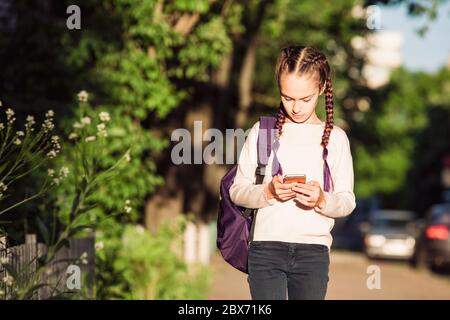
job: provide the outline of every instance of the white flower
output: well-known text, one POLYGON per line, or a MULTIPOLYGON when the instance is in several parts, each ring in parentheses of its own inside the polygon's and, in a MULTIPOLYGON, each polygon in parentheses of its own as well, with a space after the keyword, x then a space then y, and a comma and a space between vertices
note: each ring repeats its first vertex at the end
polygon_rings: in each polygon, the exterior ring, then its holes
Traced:
POLYGON ((58 185, 59 185, 60 179, 58 178, 54 178, 53 180, 53 184, 58 185))
POLYGON ((98 241, 100 242, 96 242, 95 245, 95 249, 100 250, 104 248, 104 244, 103 241, 98 241))
POLYGON ((94 136, 89 136, 85 138, 86 143, 87 142, 94 141, 96 140, 96 137, 94 136))
POLYGON ((3 283, 4 282, 6 286, 11 286, 13 282, 14 278, 8 273, 3 279, 3 283))
POLYGON ((54 150, 50 150, 47 154, 48 157, 51 158, 52 158, 56 157, 56 151, 54 150))
POLYGON ((124 156, 126 161, 129 162, 131 161, 131 158, 130 153, 128 150, 124 156))
POLYGON ((70 133, 68 138, 70 139, 68 140, 73 140, 77 138, 78 136, 76 133, 72 132, 73 133, 70 133))
POLYGON ((23 142, 19 139, 17 138, 13 140, 13 143, 17 145, 19 145, 23 142))
POLYGON ((78 129, 85 127, 84 126, 84 125, 78 122, 76 122, 73 124, 73 128, 78 129))
POLYGON ((51 137, 51 144, 53 149, 52 150, 51 154, 48 154, 50 158, 51 157, 56 156, 56 154, 58 154, 60 152, 61 148, 59 141, 59 137, 55 135, 51 137))
POLYGON ((16 119, 14 116, 15 115, 14 111, 10 108, 8 108, 5 113, 6 113, 7 117, 7 119, 8 123, 12 124, 16 119))
POLYGON ((7 185, 6 185, 2 182, 0 182, 0 199, 3 195, 3 192, 7 190, 7 185))
POLYGON ((12 115, 13 117, 15 113, 14 112, 11 108, 8 108, 5 112, 8 118, 12 117, 12 115))
POLYGON ((87 102, 88 100, 88 95, 89 97, 88 93, 84 90, 83 90, 79 92, 77 96, 78 96, 78 100, 81 102, 87 102))
POLYGON ((130 213, 132 210, 132 208, 130 206, 131 202, 128 198, 125 202, 125 204, 124 209, 126 213, 130 213))
POLYGON ((45 122, 42 125, 43 129, 44 127, 44 132, 46 132, 50 131, 54 129, 54 125, 52 121, 52 118, 49 118, 43 121, 45 122))
POLYGON ((28 115, 26 119, 26 122, 25 127, 27 131, 29 130, 34 131, 34 129, 32 127, 35 123, 34 117, 30 115, 28 115))
POLYGON ((107 134, 106 127, 105 123, 101 123, 97 125, 97 129, 98 131, 97 135, 100 137, 107 137, 107 134))
POLYGON ((3 123, 0 123, 0 130, 3 130, 5 127, 3 123))
POLYGON ((67 177, 68 173, 69 173, 69 169, 66 167, 62 167, 60 170, 60 177, 67 177))
POLYGON ((108 112, 100 112, 99 115, 99 117, 102 122, 106 122, 110 121, 110 116, 108 112))
POLYGON ((6 257, 1 257, 0 260, 0 265, 6 265, 8 262, 8 258, 6 257))
POLYGON ((91 118, 89 117, 84 117, 81 119, 81 123, 83 124, 87 124, 88 126, 91 122, 91 118))
POLYGON ((87 264, 88 262, 88 256, 87 252, 83 252, 83 253, 80 257, 81 263, 83 264, 87 264))
POLYGON ((50 118, 54 116, 54 114, 55 114, 53 110, 49 109, 51 110, 47 110, 49 111, 45 114, 46 118, 50 118))
POLYGON ((48 176, 53 177, 54 173, 55 173, 53 169, 48 169, 48 176))
POLYGON ((23 136, 26 134, 22 131, 17 131, 16 134, 18 136, 23 136))

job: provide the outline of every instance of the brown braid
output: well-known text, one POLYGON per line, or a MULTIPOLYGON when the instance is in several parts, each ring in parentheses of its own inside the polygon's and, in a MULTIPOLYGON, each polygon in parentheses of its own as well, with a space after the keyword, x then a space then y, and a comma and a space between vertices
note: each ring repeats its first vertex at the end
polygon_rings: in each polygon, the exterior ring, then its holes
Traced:
POLYGON ((286 120, 286 114, 283 105, 281 101, 280 104, 276 119, 275 127, 277 135, 277 138, 278 140, 281 135, 283 126, 286 120))
MULTIPOLYGON (((321 145, 324 149, 323 151, 324 169, 324 185, 325 191, 329 191, 332 187, 333 183, 327 161, 328 152, 327 147, 332 129, 334 125, 333 114, 334 107, 333 102, 333 92, 331 78, 331 70, 325 55, 314 47, 294 46, 289 46, 282 49, 277 60, 275 72, 278 85, 280 89, 280 78, 283 73, 296 73, 301 75, 308 74, 312 74, 318 77, 319 89, 321 92, 324 88, 326 115, 326 123, 322 138, 321 145)), ((280 101, 279 109, 277 114, 275 127, 277 131, 277 140, 281 136, 283 126, 286 120, 287 115, 282 102, 280 101)))
POLYGON ((334 125, 333 114, 334 107, 333 98, 333 91, 332 86, 331 79, 332 78, 328 77, 325 84, 325 92, 324 90, 325 97, 326 119, 326 123, 321 143, 322 147, 326 148, 328 144, 331 131, 332 130, 334 125))

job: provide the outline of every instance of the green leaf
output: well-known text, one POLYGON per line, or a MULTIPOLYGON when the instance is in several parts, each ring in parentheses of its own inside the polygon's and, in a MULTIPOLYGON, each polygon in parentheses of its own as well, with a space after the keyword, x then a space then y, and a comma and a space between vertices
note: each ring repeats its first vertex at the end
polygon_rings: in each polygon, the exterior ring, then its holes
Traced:
POLYGON ((42 284, 38 284, 33 286, 25 293, 23 298, 27 300, 27 299, 31 299, 38 289, 39 289, 46 286, 50 287, 50 284, 44 283, 42 284))
POLYGON ((9 162, 7 161, 5 162, 1 165, 0 166, 0 174, 4 171, 9 164, 9 162))
POLYGON ((70 242, 68 238, 64 238, 62 239, 56 244, 55 248, 55 252, 56 252, 64 246, 68 248, 70 247, 70 242))
POLYGON ((81 225, 74 227, 69 230, 69 237, 76 235, 79 232, 87 229, 91 229, 95 227, 95 225, 91 224, 87 224, 85 225, 81 225))
POLYGON ((43 238, 45 244, 48 245, 49 245, 49 231, 47 227, 40 218, 39 216, 36 216, 36 222, 39 232, 43 238))
POLYGON ((89 163, 86 157, 83 157, 82 162, 85 175, 86 176, 82 178, 85 179, 85 177, 88 177, 89 175, 90 170, 88 169, 90 168, 89 163))
POLYGON ((79 209, 78 213, 80 214, 88 212, 95 208, 99 206, 99 204, 97 203, 95 204, 89 205, 84 207, 80 209, 79 209))

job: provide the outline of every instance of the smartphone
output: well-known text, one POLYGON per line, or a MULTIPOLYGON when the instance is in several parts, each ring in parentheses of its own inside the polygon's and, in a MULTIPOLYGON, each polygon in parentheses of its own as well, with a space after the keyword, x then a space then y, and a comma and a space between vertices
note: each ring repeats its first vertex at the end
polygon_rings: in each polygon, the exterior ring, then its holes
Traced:
POLYGON ((290 175, 285 175, 283 179, 283 183, 306 183, 306 174, 294 174, 290 175))

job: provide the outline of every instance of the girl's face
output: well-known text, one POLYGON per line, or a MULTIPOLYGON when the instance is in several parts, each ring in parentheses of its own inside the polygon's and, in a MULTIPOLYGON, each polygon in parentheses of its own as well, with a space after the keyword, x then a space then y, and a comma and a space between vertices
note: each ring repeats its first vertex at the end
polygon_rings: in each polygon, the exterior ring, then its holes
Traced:
POLYGON ((320 92, 317 79, 308 75, 299 76, 295 74, 282 74, 280 78, 280 93, 282 102, 290 120, 297 123, 301 123, 315 121, 315 122, 320 121, 315 112, 315 107, 316 107, 319 95, 324 91, 320 92))

